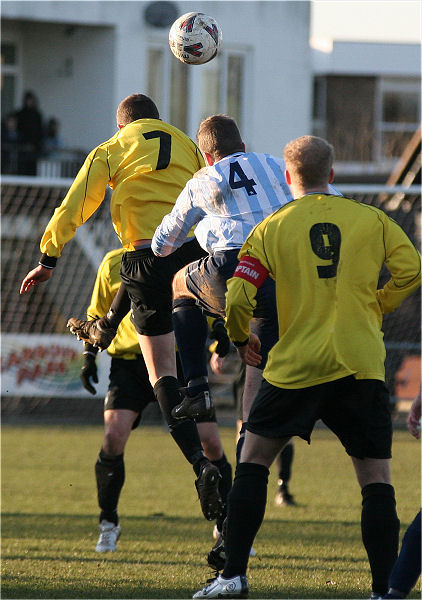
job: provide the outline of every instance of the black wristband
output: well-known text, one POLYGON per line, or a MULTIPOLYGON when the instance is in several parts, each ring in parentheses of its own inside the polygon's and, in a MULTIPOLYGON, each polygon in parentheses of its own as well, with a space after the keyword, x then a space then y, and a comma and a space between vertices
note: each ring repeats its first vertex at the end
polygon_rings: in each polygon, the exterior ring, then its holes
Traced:
POLYGON ((43 255, 42 253, 40 260, 39 259, 39 264, 47 268, 51 269, 55 267, 57 262, 57 258, 55 257, 51 257, 44 253, 43 255))
POLYGON ((245 341, 241 342, 234 341, 233 343, 235 347, 242 347, 248 344, 250 338, 248 337, 245 341))
POLYGON ((99 349, 98 347, 94 346, 88 342, 84 342, 83 345, 83 350, 84 348, 83 354, 90 354, 94 356, 98 353, 99 349))

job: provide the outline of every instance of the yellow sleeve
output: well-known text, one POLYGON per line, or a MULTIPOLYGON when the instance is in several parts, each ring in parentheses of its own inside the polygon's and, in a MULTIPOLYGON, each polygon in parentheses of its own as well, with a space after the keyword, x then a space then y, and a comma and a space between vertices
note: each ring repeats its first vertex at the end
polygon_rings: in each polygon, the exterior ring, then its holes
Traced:
POLYGON ((41 240, 40 246, 41 252, 51 257, 59 257, 65 244, 73 238, 77 228, 87 221, 104 200, 105 190, 109 180, 109 170, 106 147, 100 145, 89 154, 60 206, 56 209, 46 228, 41 240))
POLYGON ((393 220, 385 216, 384 223, 384 234, 386 253, 385 264, 391 275, 391 277, 381 290, 377 290, 377 299, 383 314, 391 312, 398 308, 405 299, 421 286, 421 256, 400 226, 393 220))
POLYGON ((249 338, 250 332, 249 323, 252 317, 256 304, 256 298, 257 288, 252 284, 238 277, 233 277, 227 281, 226 304, 226 317, 225 324, 229 337, 235 344, 244 342, 249 338))
POLYGON ((212 355, 215 351, 218 343, 218 341, 214 340, 216 341, 212 342, 208 348, 208 350, 212 355))
MULTIPOLYGON (((229 336, 235 345, 239 342, 245 342, 248 338, 250 334, 249 324, 256 306, 256 301, 257 287, 250 282, 240 277, 235 276, 227 281, 226 304, 226 327, 229 336)), ((252 257, 258 260, 261 265, 269 272, 270 270, 264 248, 264 237, 266 226, 265 220, 253 229, 239 252, 239 260, 243 257, 252 257)))
POLYGON ((88 320, 100 318, 107 313, 117 290, 113 290, 110 277, 110 263, 105 256, 98 269, 96 279, 93 287, 90 304, 87 309, 87 316, 88 320))

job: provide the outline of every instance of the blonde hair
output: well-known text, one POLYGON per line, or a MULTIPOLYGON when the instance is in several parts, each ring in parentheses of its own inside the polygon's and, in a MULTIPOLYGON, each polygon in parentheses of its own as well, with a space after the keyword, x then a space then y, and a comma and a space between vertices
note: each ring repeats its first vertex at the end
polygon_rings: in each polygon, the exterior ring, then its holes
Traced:
POLYGON ((314 136, 308 135, 293 140, 286 145, 283 152, 286 168, 294 181, 306 189, 311 187, 326 186, 328 182, 334 159, 334 150, 332 145, 322 138, 314 136))

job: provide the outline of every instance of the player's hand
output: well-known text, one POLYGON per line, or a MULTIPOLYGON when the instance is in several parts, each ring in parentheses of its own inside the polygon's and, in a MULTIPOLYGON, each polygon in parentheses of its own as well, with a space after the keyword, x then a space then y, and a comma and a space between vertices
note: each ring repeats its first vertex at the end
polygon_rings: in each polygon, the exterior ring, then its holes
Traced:
POLYGON ((420 439, 421 410, 421 395, 420 393, 415 399, 412 404, 409 414, 407 418, 407 425, 410 432, 415 438, 420 439))
POLYGON ((239 354, 243 362, 245 362, 247 365, 257 367, 261 363, 262 357, 259 353, 261 347, 261 343, 257 335, 253 333, 250 333, 250 337, 248 343, 245 345, 237 348, 239 354))
POLYGON ((222 374, 223 373, 223 369, 224 359, 215 352, 211 355, 210 362, 210 367, 213 372, 214 373, 218 375, 222 374))
POLYGON ((32 287, 50 279, 53 273, 53 269, 38 265, 37 267, 28 273, 22 282, 20 289, 20 294, 24 294, 32 287))
POLYGON ((80 379, 84 388, 89 392, 94 395, 96 394, 96 390, 93 386, 91 382, 91 377, 93 383, 98 383, 97 367, 96 362, 96 356, 90 353, 84 353, 83 358, 83 365, 81 370, 80 379))
POLYGON ((229 353, 230 349, 231 343, 226 330, 223 319, 216 319, 213 323, 209 338, 217 340, 217 345, 215 351, 221 358, 225 357, 229 353))

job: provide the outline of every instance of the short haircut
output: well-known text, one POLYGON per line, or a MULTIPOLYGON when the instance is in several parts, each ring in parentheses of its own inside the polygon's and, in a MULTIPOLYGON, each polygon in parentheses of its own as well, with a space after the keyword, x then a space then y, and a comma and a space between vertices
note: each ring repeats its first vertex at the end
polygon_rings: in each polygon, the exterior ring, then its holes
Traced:
POLYGON ((159 119, 159 112, 153 100, 142 94, 132 94, 121 101, 117 109, 116 119, 118 124, 125 125, 139 119, 148 118, 159 119))
POLYGON ((308 135, 295 139, 287 144, 284 149, 284 159, 286 164, 286 168, 296 182, 306 188, 317 186, 327 186, 334 158, 334 150, 332 145, 322 138, 308 135))
POLYGON ((197 142, 201 152, 210 154, 214 160, 219 160, 235 152, 242 152, 244 148, 243 142, 238 128, 235 121, 231 118, 225 115, 212 115, 204 120, 200 123, 197 133, 197 142))

